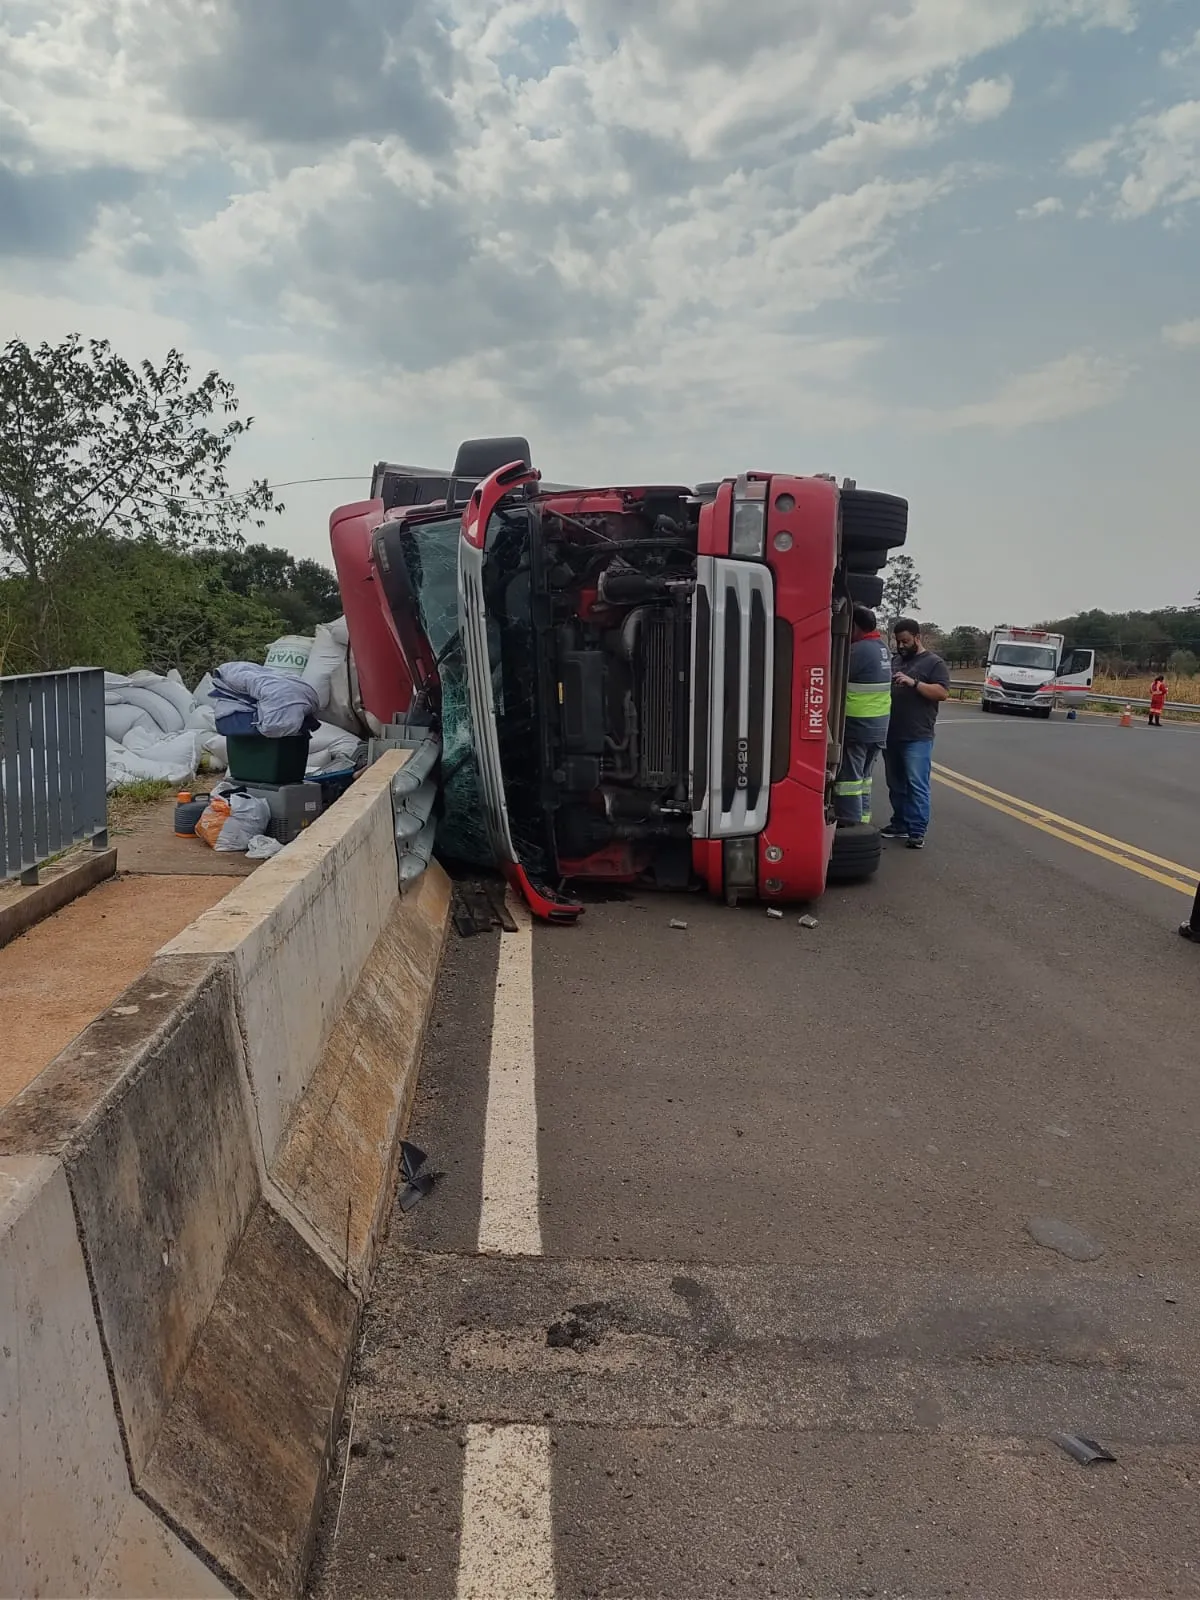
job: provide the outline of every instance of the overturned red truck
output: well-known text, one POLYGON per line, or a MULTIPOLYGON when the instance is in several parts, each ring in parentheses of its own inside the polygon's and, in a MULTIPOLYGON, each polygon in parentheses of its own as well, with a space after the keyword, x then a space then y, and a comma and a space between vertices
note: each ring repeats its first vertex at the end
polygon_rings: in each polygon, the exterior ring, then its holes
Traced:
POLYGON ((331 536, 364 704, 377 718, 438 724, 446 746, 469 747, 472 775, 465 791, 486 829, 489 854, 542 919, 572 922, 583 910, 570 885, 591 879, 683 889, 701 886, 726 900, 811 901, 831 882, 868 877, 881 858, 877 829, 835 823, 831 796, 840 759, 852 605, 880 601, 882 568, 907 535, 907 502, 822 476, 753 472, 696 487, 664 485, 578 489, 542 485, 524 440, 469 441, 450 475, 377 468, 374 498, 333 513, 331 536))

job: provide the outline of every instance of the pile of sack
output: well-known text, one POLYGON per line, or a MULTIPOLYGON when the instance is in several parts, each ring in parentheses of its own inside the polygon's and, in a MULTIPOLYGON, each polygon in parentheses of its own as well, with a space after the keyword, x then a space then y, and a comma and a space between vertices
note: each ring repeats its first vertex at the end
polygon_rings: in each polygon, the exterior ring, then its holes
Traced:
POLYGON ((212 680, 206 677, 194 693, 187 689, 177 671, 164 676, 140 671, 128 677, 105 672, 106 779, 108 790, 145 779, 181 783, 196 771, 222 771, 226 765, 225 740, 216 732, 215 711, 207 697, 212 680))
POLYGON ((189 691, 178 673, 105 674, 106 777, 109 790, 147 778, 181 785, 197 772, 221 772, 228 766, 225 739, 216 722, 219 714, 224 722, 231 698, 255 700, 255 707, 241 706, 260 717, 256 732, 284 726, 270 706, 294 709, 302 703, 311 733, 308 775, 356 767, 365 753, 365 727, 354 709, 349 637, 344 617, 328 625, 318 625, 314 637, 286 636, 269 647, 263 668, 250 663, 230 663, 189 691), (253 675, 266 673, 270 676, 256 681, 253 675))

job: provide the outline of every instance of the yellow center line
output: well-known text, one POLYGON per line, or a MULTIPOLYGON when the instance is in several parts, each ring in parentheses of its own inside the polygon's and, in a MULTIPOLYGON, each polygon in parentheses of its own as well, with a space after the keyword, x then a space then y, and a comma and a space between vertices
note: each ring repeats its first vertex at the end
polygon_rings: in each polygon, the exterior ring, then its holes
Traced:
POLYGON ((1200 871, 1157 856, 999 790, 939 764, 935 764, 933 776, 942 785, 1060 840, 1188 896, 1194 896, 1200 871), (1155 867, 1163 867, 1175 877, 1159 871, 1155 867))

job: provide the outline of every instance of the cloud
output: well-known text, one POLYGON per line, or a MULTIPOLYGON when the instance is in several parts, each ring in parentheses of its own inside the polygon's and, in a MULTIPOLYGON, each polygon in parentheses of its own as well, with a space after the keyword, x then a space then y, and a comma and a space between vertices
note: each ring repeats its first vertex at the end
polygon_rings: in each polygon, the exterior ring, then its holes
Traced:
POLYGON ((99 167, 68 173, 26 171, 0 163, 0 257, 67 259, 75 255, 91 232, 103 205, 129 197, 137 186, 137 175, 119 168, 99 167))
POLYGON ((227 124, 265 142, 327 145, 350 137, 399 138, 424 153, 444 152, 453 141, 456 127, 447 96, 457 74, 449 32, 423 0, 208 0, 202 29, 196 29, 196 0, 169 0, 181 48, 172 78, 179 104, 201 121, 227 124))
POLYGON ((990 399, 966 404, 946 412, 924 414, 927 425, 940 429, 985 429, 1007 434, 1024 428, 1062 421, 1107 406, 1119 397, 1131 373, 1127 366, 1089 351, 1076 351, 1033 370, 1008 377, 990 399))
POLYGON ((1198 29, 1191 40, 1179 46, 1173 47, 1163 51, 1160 58, 1163 65, 1169 69, 1174 69, 1184 65, 1193 59, 1200 58, 1200 29, 1198 29))
POLYGON ((1093 140, 1079 147, 1066 158, 1063 165, 1064 172, 1071 176, 1080 178, 1099 177, 1105 172, 1112 156, 1119 144, 1116 136, 1093 140))
POLYGON ((1101 195, 1089 203, 1089 212, 1101 205, 1118 219, 1139 219, 1159 209, 1176 208, 1200 199, 1200 99, 1187 99, 1114 128, 1108 136, 1078 147, 1064 162, 1064 172, 1076 178, 1103 178, 1106 183, 1101 195))
POLYGON ((1189 100, 1142 118, 1133 124, 1124 153, 1129 169, 1120 186, 1117 211, 1123 217, 1140 217, 1161 206, 1177 206, 1200 198, 1200 100, 1189 100))
POLYGON ((1062 212, 1064 208, 1063 200, 1056 196, 1047 196, 1035 202, 1029 206, 1017 209, 1017 217, 1023 220, 1039 220, 1062 212))
POLYGON ((1163 341, 1172 348, 1179 350, 1200 349, 1200 318, 1195 318, 1164 326, 1161 331, 1163 341))
POLYGON ((1013 95, 1013 82, 1010 77, 995 79, 979 79, 969 85, 961 101, 961 114, 966 121, 976 123, 988 121, 1000 116, 1009 108, 1013 95))

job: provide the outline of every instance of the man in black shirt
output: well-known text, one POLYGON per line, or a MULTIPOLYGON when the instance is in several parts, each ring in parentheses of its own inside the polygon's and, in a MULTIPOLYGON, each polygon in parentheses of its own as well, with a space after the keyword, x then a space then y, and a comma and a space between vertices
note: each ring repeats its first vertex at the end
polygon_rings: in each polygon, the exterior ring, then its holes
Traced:
POLYGON ((883 838, 904 839, 910 849, 922 849, 930 818, 932 750, 938 709, 949 693, 949 671, 943 659, 922 647, 919 622, 910 618, 900 618, 892 625, 897 654, 893 657, 892 702, 884 765, 893 812, 890 824, 882 830, 883 838))

